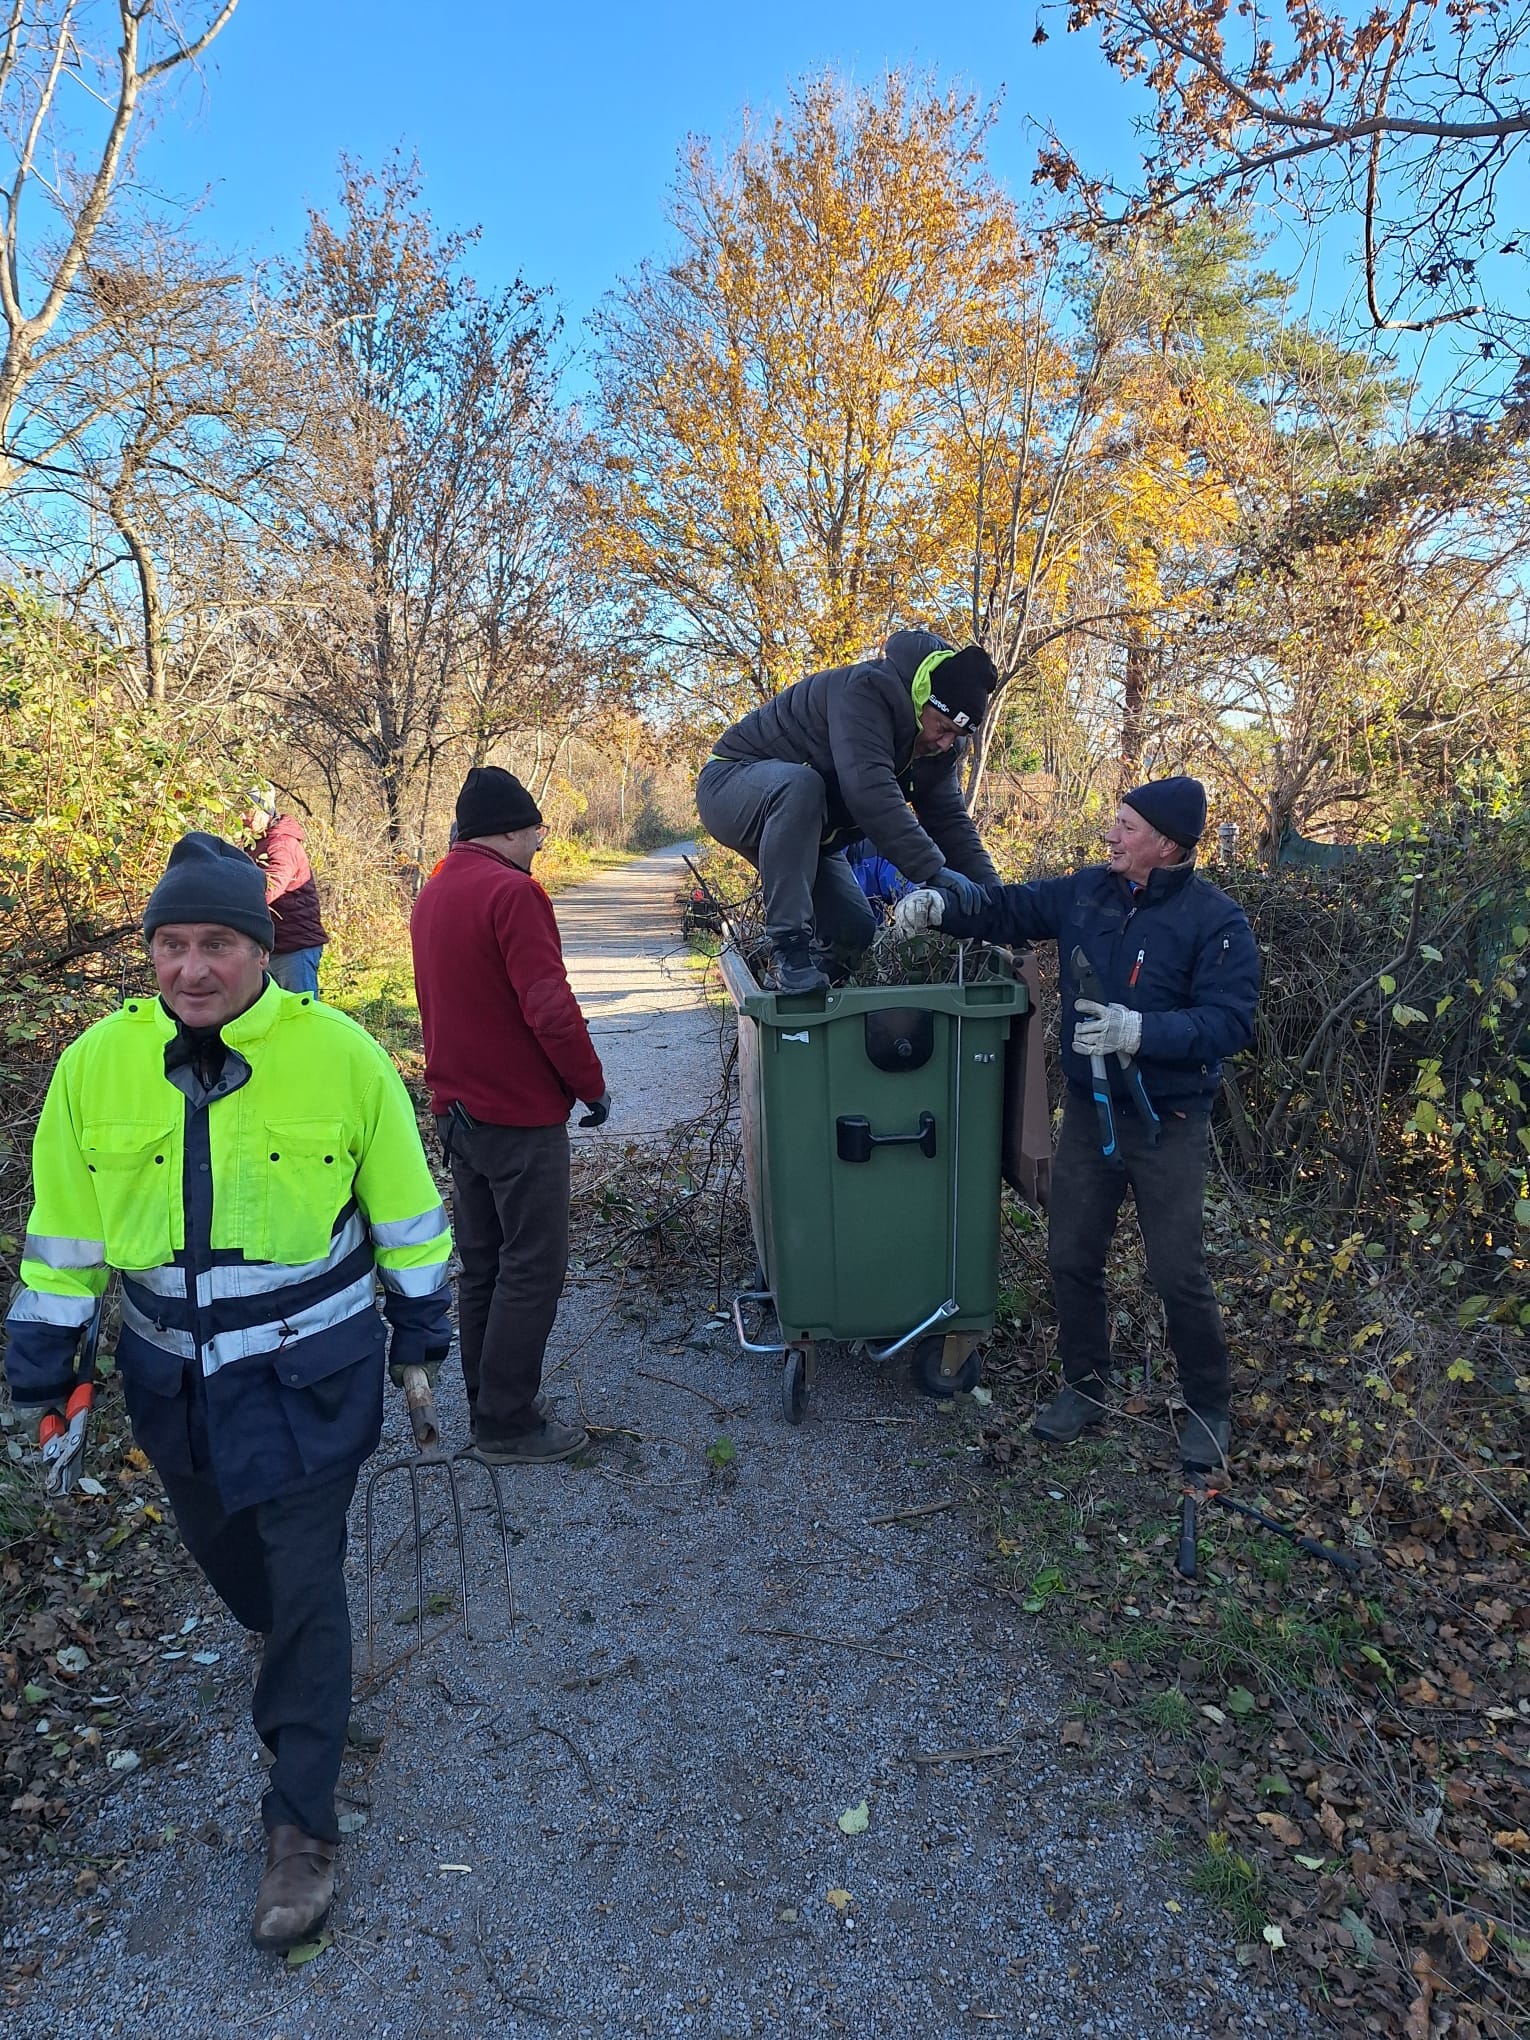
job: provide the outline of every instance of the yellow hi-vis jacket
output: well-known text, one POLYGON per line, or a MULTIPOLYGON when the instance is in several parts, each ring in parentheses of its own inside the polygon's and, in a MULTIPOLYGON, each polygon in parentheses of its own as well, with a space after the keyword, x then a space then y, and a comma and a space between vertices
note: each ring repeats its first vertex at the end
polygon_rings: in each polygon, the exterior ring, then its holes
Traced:
POLYGON ((374 1306, 379 1281, 398 1363, 443 1356, 450 1341, 446 1276, 451 1237, 406 1091, 386 1051, 343 1013, 267 982, 257 1002, 219 1031, 226 1051, 222 1076, 209 1088, 185 1056, 166 1067, 181 1030, 158 998, 138 998, 90 1028, 59 1058, 33 1147, 34 1193, 18 1292, 7 1319, 11 1397, 23 1405, 64 1400, 71 1385, 76 1344, 112 1269, 122 1271, 122 1327, 116 1357, 137 1440, 162 1472, 211 1474, 231 1511, 360 1466, 379 1439, 385 1330, 374 1306))

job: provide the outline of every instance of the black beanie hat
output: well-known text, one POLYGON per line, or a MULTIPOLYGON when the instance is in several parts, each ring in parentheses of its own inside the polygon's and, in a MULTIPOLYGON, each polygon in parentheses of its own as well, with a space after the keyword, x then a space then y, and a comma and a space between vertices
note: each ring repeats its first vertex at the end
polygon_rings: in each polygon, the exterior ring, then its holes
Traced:
POLYGON ((495 766, 471 767, 457 798, 455 815, 458 840, 468 840, 488 835, 509 834, 542 824, 542 815, 531 795, 513 773, 495 766))
POLYGON ((929 703, 962 729, 981 723, 998 678, 997 672, 989 655, 980 645, 972 644, 939 662, 931 672, 929 703))
POLYGON ((1162 834, 1185 848, 1194 848, 1205 830, 1207 807, 1204 786, 1194 777, 1179 775, 1147 783, 1122 796, 1123 804, 1129 805, 1162 834))
POLYGON ((144 913, 143 930, 146 938, 162 925, 203 923, 229 927, 250 936, 267 951, 274 947, 275 927, 266 901, 265 878, 259 866, 240 848, 215 835, 194 830, 172 847, 164 874, 152 892, 144 913))

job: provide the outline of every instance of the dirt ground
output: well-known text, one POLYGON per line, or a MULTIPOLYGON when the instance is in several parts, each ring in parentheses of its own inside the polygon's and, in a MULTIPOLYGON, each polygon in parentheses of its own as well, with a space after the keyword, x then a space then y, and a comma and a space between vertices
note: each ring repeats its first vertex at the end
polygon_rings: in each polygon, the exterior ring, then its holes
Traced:
MULTIPOLYGON (((568 2035, 1158 2036, 1304 2034, 1308 2020, 1275 1971, 1238 1967, 1224 1923, 1187 1892, 1145 1812, 1153 1754, 1132 1727, 1077 1693, 992 1575, 976 1495, 981 1409, 921 1399, 894 1364, 830 1352, 807 1421, 793 1429, 779 1417, 776 1365, 740 1352, 703 1267, 678 1276, 659 1282, 640 1254, 576 1265, 549 1355, 549 1388, 596 1426, 596 1446, 576 1465, 503 1472, 513 1606, 507 1605, 486 1473, 465 1470, 473 1639, 463 1636, 443 1494, 427 1494, 427 1642, 418 1649, 405 1476, 379 1480, 377 1655, 367 1669, 358 1495, 352 1562, 360 1743, 342 1779, 346 1834, 330 1934, 311 1960, 291 1965, 256 1952, 247 1931, 261 1860, 261 1765, 247 1713, 253 1650, 192 1577, 162 1574, 157 1663, 142 1687, 117 1694, 107 1743, 141 1758, 33 1858, 4 1925, 14 2015, 31 2036, 298 2036, 568 2035)), ((573 975, 601 1041, 617 1106, 605 1140, 654 1139, 703 1108, 720 1075, 719 1028, 678 948, 669 851, 558 899, 573 975)), ((466 1436, 460 1384, 447 1369, 440 1406, 449 1444, 466 1436)), ((403 1450, 403 1413, 390 1405, 383 1461, 403 1450)), ((171 1528, 150 1525, 134 1542, 168 1543, 171 1528)))

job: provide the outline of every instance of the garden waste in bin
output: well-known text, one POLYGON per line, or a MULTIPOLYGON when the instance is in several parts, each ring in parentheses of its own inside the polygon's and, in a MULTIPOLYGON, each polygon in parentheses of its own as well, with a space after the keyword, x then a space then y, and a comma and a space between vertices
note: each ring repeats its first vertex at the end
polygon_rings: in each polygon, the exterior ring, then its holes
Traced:
MULTIPOLYGON (((790 996, 762 989, 737 949, 729 945, 719 964, 738 1019, 741 1134, 761 1286, 734 1300, 735 1328, 746 1351, 784 1353, 783 1408, 797 1422, 814 1379, 817 1340, 866 1341, 878 1359, 909 1351, 916 1381, 929 1393, 949 1395, 976 1385, 979 1343, 992 1328, 996 1309, 1000 1178, 1006 1058, 1015 1021, 1029 1012, 1028 993, 1001 952, 988 951, 981 975, 966 982, 867 986, 790 996), (769 1344, 746 1336, 741 1307, 750 1301, 772 1305, 781 1331, 769 1344)), ((1017 1052, 1023 1053, 1025 1029, 1014 1027, 1017 1052)))

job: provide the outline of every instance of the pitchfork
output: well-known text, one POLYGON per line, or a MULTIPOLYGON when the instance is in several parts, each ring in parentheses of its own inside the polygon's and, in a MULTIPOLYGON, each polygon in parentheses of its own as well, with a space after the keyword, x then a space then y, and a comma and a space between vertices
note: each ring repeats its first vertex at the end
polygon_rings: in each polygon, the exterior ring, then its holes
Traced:
MULTIPOLYGON (((368 1669, 374 1663, 374 1551, 373 1506, 377 1481, 392 1473, 407 1471, 410 1477, 415 1546, 416 1608, 420 1646, 424 1645, 425 1599, 420 1475, 423 1469, 439 1467, 445 1472, 456 1532, 464 1635, 471 1641, 467 1567, 462 1507, 456 1479, 457 1460, 441 1448, 432 1389, 422 1367, 410 1366, 404 1369, 405 1395, 417 1452, 377 1466, 368 1479, 364 1503, 364 1524, 368 1669)), ((497 1468, 477 1459, 490 1480, 502 1552, 507 1598, 513 1622, 514 1602, 510 1571, 508 1529, 497 1468)))

